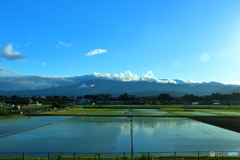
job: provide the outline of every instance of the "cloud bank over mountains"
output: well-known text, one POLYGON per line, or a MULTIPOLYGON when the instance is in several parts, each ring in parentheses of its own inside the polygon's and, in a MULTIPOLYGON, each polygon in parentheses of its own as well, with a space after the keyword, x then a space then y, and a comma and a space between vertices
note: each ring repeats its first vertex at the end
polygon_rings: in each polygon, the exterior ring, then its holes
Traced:
POLYGON ((139 75, 133 74, 133 73, 129 71, 126 71, 123 73, 111 75, 112 74, 107 74, 97 73, 95 71, 92 75, 98 78, 113 80, 124 81, 146 81, 150 82, 165 83, 172 83, 176 84, 185 83, 189 83, 194 84, 194 83, 198 84, 200 82, 195 81, 191 81, 178 79, 159 79, 154 76, 153 71, 149 71, 141 77, 137 76, 139 75))
POLYGON ((93 74, 68 77, 52 76, 30 75, 24 75, 8 69, 4 68, 0 68, 0 89, 3 90, 19 90, 36 89, 49 88, 53 87, 62 86, 73 85, 77 83, 86 81, 91 80, 93 80, 93 84, 95 79, 105 80, 130 81, 144 81, 162 83, 163 83, 186 84, 184 83, 193 84, 199 84, 199 82, 182 80, 170 79, 161 79, 155 78, 153 72, 149 71, 141 77, 129 71, 126 71, 123 73, 111 75, 112 74, 100 73, 94 72, 93 74))
MULTIPOLYGON (((21 74, 11 70, 4 68, 0 67, 0 75, 4 76, 5 74, 5 76, 8 75, 21 75, 21 74)), ((1 78, 1 77, 0 76, 0 78, 1 78)))

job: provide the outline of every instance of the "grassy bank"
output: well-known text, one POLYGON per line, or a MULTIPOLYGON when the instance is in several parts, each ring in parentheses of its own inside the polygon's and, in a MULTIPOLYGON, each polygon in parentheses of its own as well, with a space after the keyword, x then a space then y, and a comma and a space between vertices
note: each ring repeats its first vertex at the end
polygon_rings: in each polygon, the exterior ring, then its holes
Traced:
POLYGON ((22 115, 1 115, 0 118, 0 120, 4 119, 15 118, 19 118, 24 116, 22 115))
POLYGON ((105 109, 94 109, 96 108, 89 109, 83 108, 85 109, 78 109, 62 110, 52 111, 48 112, 44 112, 44 114, 52 114, 67 115, 84 115, 91 114, 95 112, 98 112, 103 110, 105 109))
POLYGON ((164 111, 194 111, 194 109, 190 109, 180 108, 160 108, 157 110, 164 111))
POLYGON ((102 105, 75 105, 79 107, 84 107, 88 106, 89 107, 99 107, 101 106, 103 108, 120 108, 118 107, 125 108, 179 108, 183 107, 200 108, 220 108, 218 109, 223 108, 223 109, 225 108, 240 109, 240 105, 194 105, 188 104, 190 105, 180 104, 165 105, 161 104, 163 105, 123 105, 125 104, 113 105, 104 104, 102 105))

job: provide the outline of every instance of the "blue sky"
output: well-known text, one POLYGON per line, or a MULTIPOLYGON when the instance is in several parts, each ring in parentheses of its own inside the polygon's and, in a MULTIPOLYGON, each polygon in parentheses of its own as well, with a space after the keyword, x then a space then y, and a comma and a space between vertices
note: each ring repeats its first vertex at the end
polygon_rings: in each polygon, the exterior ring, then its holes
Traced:
POLYGON ((141 76, 148 75, 156 78, 181 79, 192 80, 202 82, 206 82, 215 81, 225 83, 236 83, 240 84, 240 67, 239 63, 240 57, 240 0, 138 0, 53 0, 49 1, 45 0, 38 1, 28 0, 2 0, 0 3, 1 8, 0 13, 1 22, 0 29, 0 75, 5 76, 10 73, 14 76, 23 75, 60 76, 70 76, 85 75, 95 73, 119 74, 129 71, 135 75, 141 76))

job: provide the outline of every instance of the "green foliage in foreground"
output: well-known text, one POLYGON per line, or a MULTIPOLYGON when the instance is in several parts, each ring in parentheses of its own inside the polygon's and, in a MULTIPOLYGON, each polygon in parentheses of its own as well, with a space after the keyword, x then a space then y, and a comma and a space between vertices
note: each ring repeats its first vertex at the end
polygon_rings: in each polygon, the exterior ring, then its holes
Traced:
POLYGON ((61 156, 46 158, 40 157, 36 158, 30 157, 24 157, 9 158, 0 158, 0 160, 219 160, 225 159, 232 160, 236 160, 240 159, 240 156, 235 156, 231 157, 229 156, 225 156, 221 157, 221 156, 216 157, 204 156, 165 156, 156 156, 145 154, 140 155, 142 156, 138 156, 132 157, 128 156, 124 157, 120 156, 116 157, 100 157, 102 156, 86 157, 78 156, 74 158, 75 157, 69 156, 61 156))

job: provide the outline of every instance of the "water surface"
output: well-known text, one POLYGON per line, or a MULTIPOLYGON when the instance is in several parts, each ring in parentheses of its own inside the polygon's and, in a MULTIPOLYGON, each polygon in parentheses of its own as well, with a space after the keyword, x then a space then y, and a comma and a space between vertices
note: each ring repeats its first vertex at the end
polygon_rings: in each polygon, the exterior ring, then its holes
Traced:
POLYGON ((7 136, 5 135, 11 134, 22 131, 45 125, 60 121, 65 120, 71 118, 71 116, 30 116, 26 117, 13 118, 5 119, 1 119, 0 122, 0 137, 3 136, 7 136))
POLYGON ((76 117, 72 118, 68 116, 61 116, 59 117, 33 117, 29 118, 25 117, 24 119, 1 121, 7 123, 0 123, 1 132, 5 134, 17 132, 29 128, 38 126, 52 122, 57 122, 52 124, 19 133, 11 135, 6 137, 0 138, 0 152, 75 152, 92 153, 97 151, 102 153, 121 152, 130 152, 133 145, 133 152, 163 152, 196 151, 240 151, 240 134, 232 131, 193 120, 181 117, 177 118, 163 117, 134 117, 131 122, 132 118, 120 117, 76 117), (133 127, 131 132, 131 123, 133 127))

